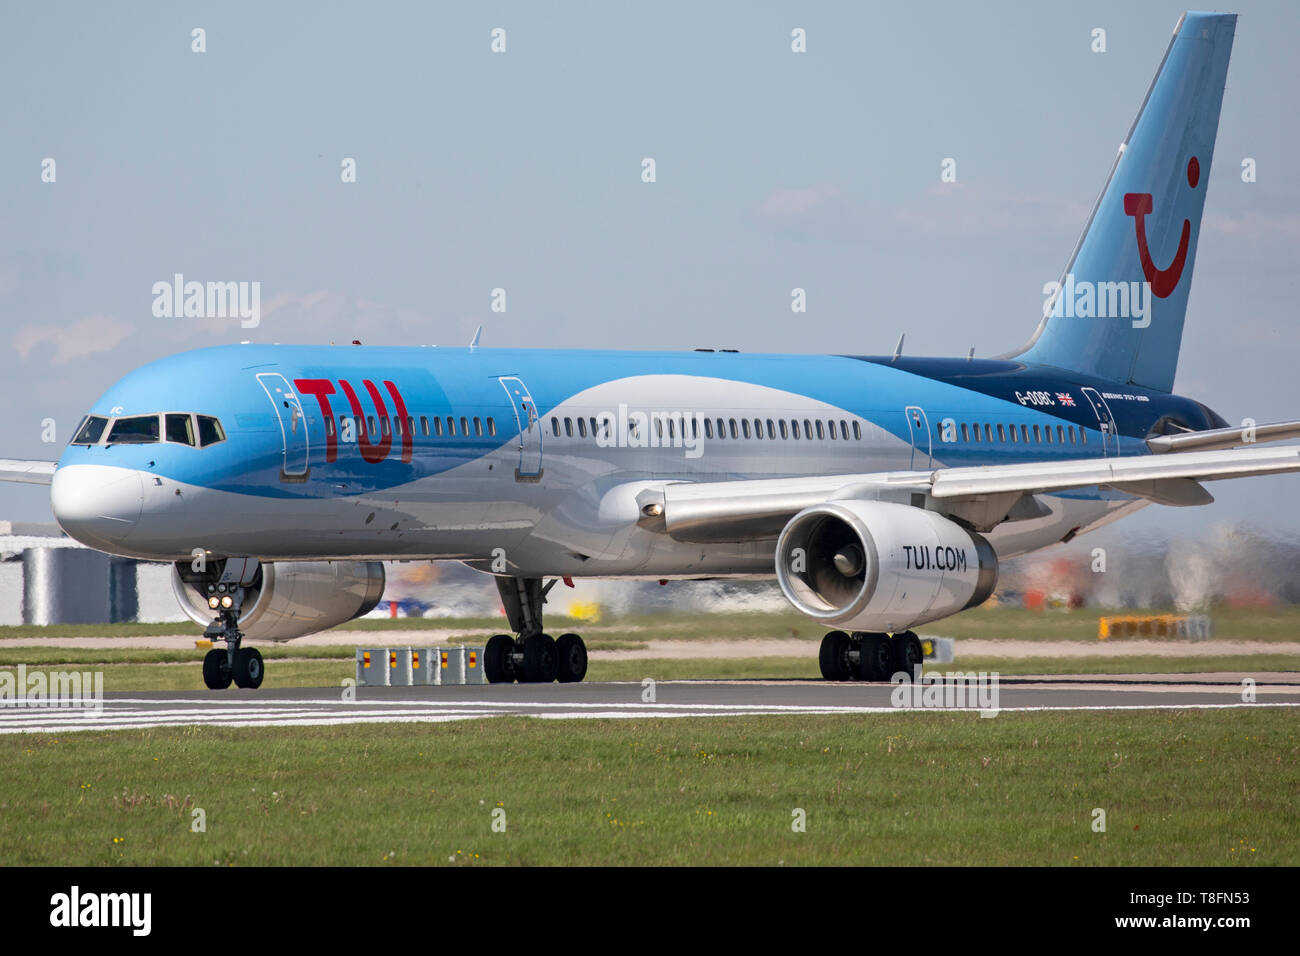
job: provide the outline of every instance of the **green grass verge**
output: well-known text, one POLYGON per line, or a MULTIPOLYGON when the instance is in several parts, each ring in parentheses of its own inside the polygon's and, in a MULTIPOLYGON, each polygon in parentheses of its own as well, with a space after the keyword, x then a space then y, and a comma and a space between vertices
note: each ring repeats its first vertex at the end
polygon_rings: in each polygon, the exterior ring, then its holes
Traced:
MULTIPOLYGON (((738 639, 772 637, 820 640, 824 630, 792 610, 783 612, 675 613, 607 615, 598 622, 586 622, 558 615, 547 615, 547 630, 555 635, 574 630, 583 634, 593 646, 599 642, 613 647, 655 639, 673 640, 738 639)), ((1130 612, 1093 608, 1039 611, 1008 607, 981 607, 917 629, 918 633, 962 638, 1096 641, 1099 617, 1130 612)), ((1229 639, 1300 641, 1300 605, 1265 608, 1212 608, 1209 613, 1214 623, 1216 636, 1229 639)), ((365 634, 414 630, 444 630, 452 632, 449 642, 482 641, 489 635, 507 629, 503 618, 411 618, 359 620, 347 623, 337 630, 358 633, 358 645, 373 640, 365 634)), ((117 637, 191 634, 201 636, 200 628, 188 623, 158 624, 62 625, 46 627, 0 626, 0 639, 44 637, 117 637)), ((1174 613, 1167 610, 1137 613, 1174 613)))
MULTIPOLYGON (((929 671, 995 671, 1005 676, 1049 674, 1066 675, 1155 673, 1164 674, 1193 674, 1220 671, 1237 671, 1258 674, 1283 671, 1300 671, 1300 656, 1268 654, 1195 658, 1148 657, 1102 658, 963 658, 952 664, 929 664, 929 671)), ((806 656, 733 659, 675 659, 601 660, 590 662, 588 681, 639 681, 649 677, 657 680, 820 679, 816 657, 806 656)), ((142 659, 114 663, 65 661, 63 652, 30 655, 19 661, 30 668, 103 671, 106 692, 126 692, 153 690, 194 691, 203 690, 201 660, 192 652, 180 662, 170 659, 174 652, 160 651, 152 653, 167 660, 149 659, 149 652, 130 652, 142 659)), ((336 657, 318 660, 274 659, 267 665, 264 687, 340 687, 343 679, 356 676, 351 653, 345 659, 336 657)))
POLYGON ((779 864, 1294 865, 1300 862, 1300 828, 1293 800, 1300 787, 1300 745, 1295 714, 1273 709, 1231 711, 973 715, 955 713, 612 721, 559 721, 507 718, 440 724, 313 728, 188 728, 0 737, 0 861, 7 865, 779 864), (191 832, 194 808, 205 812, 206 832, 191 832), (1093 832, 1095 807, 1106 812, 1106 832, 1093 832), (798 809, 806 813, 806 833, 792 828, 798 809), (504 812, 505 833, 491 829, 496 810, 504 812))

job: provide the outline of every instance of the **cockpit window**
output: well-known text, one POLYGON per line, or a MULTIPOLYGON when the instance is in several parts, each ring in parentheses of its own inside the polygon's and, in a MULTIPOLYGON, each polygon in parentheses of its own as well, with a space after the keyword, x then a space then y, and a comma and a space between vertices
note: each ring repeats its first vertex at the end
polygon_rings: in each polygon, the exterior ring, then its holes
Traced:
POLYGON ((176 414, 170 413, 165 416, 166 428, 166 441, 194 446, 196 444, 192 419, 189 414, 176 414))
POLYGON ((124 444, 155 443, 159 441, 159 415, 137 416, 116 419, 108 436, 108 444, 124 444))
POLYGON ((96 416, 87 416, 83 421, 71 443, 75 445, 91 445, 98 444, 102 436, 108 421, 107 418, 96 416))
POLYGON ((197 415, 200 447, 205 447, 218 442, 224 441, 226 437, 223 429, 217 418, 211 416, 197 415))

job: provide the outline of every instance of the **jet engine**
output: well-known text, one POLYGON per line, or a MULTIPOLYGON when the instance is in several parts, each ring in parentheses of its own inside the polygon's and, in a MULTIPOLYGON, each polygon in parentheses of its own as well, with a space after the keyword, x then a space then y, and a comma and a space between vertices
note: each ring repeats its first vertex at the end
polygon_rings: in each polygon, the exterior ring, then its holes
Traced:
POLYGON ((784 595, 799 611, 825 625, 850 630, 895 633, 979 605, 989 597, 996 585, 998 569, 996 554, 986 539, 939 514, 910 506, 886 502, 845 500, 811 506, 795 515, 782 531, 776 546, 776 574, 784 595))
POLYGON ((260 563, 253 559, 230 559, 213 561, 199 572, 188 562, 176 562, 171 576, 173 591, 184 613, 197 623, 207 627, 219 613, 210 601, 239 601, 239 628, 249 638, 282 641, 328 629, 371 612, 381 599, 385 585, 385 572, 381 562, 348 561, 290 562, 260 563))

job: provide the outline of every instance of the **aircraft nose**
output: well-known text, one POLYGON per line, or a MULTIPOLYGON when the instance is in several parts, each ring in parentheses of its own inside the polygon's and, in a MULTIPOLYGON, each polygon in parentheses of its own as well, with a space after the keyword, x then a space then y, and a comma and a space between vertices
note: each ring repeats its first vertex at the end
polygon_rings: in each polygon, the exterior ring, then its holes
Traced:
POLYGON ((141 514, 143 498, 143 482, 139 472, 131 469, 97 465, 75 464, 56 469, 51 486, 51 504, 56 520, 67 534, 90 547, 110 552, 134 530, 141 514))

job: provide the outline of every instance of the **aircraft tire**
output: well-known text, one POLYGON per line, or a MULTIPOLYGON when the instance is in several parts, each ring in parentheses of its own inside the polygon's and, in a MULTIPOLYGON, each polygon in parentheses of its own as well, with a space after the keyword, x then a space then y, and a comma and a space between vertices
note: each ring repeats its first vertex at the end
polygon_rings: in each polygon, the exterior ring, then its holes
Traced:
POLYGON ((587 673, 588 659, 586 648, 580 636, 573 633, 566 633, 556 640, 557 678, 560 683, 581 682, 587 673))
POLYGON ((498 633, 488 640, 484 652, 483 668, 488 683, 506 683, 515 681, 515 677, 510 656, 514 650, 514 639, 508 635, 498 633))
POLYGON ((859 663, 861 679, 874 682, 888 681, 893 671, 894 661, 894 654, 888 635, 876 633, 864 633, 862 637, 860 662, 859 663))
POLYGON ((255 648, 246 648, 242 647, 235 652, 232 669, 232 677, 237 687, 248 689, 255 689, 261 686, 265 675, 265 669, 261 653, 255 648))
POLYGON ((227 689, 232 681, 232 674, 228 665, 227 651, 213 648, 205 656, 203 662, 203 679, 207 688, 213 690, 220 690, 227 689))
POLYGON ((520 682, 535 683, 550 683, 556 680, 558 660, 555 641, 548 634, 532 634, 524 640, 523 651, 523 674, 520 682))
POLYGON ((823 638, 819 650, 819 665, 823 678, 829 681, 841 681, 850 680, 853 675, 852 668, 848 659, 848 652, 853 644, 849 635, 842 631, 829 631, 823 638))
POLYGON ((913 632, 905 631, 894 635, 890 642, 893 646, 894 662, 893 673, 904 672, 908 681, 914 681, 916 672, 914 668, 918 665, 923 665, 924 653, 919 637, 913 632))

